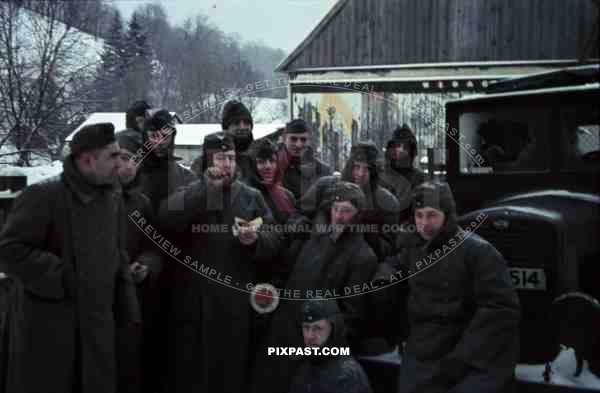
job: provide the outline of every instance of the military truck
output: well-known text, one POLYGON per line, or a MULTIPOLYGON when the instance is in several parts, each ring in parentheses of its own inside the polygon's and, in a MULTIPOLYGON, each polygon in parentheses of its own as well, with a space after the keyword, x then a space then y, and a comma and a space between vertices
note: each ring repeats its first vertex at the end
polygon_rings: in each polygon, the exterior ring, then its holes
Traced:
POLYGON ((446 104, 447 136, 447 179, 454 191, 462 227, 471 227, 500 251, 509 265, 512 282, 518 292, 522 306, 521 343, 520 363, 544 363, 553 360, 560 344, 566 344, 567 337, 580 337, 579 348, 574 348, 598 371, 600 326, 589 326, 595 319, 572 315, 577 308, 557 307, 556 297, 575 292, 592 304, 600 298, 600 82, 600 68, 597 63, 503 81, 490 85, 486 93, 451 101, 446 104))
MULTIPOLYGON (((460 224, 487 239, 501 252, 509 265, 512 282, 518 292, 522 308, 520 360, 516 372, 518 392, 537 393, 569 392, 576 393, 599 391, 598 387, 587 386, 590 379, 600 382, 600 237, 600 85, 600 66, 593 64, 501 81, 490 85, 485 93, 446 102, 446 178, 453 190, 460 216, 460 224), (559 356, 560 344, 573 347, 578 357, 568 384, 551 375, 557 368, 551 362, 559 356), (582 378, 585 364, 593 373, 591 378, 582 378)), ((401 358, 397 353, 360 358, 377 392, 395 391, 401 358)))

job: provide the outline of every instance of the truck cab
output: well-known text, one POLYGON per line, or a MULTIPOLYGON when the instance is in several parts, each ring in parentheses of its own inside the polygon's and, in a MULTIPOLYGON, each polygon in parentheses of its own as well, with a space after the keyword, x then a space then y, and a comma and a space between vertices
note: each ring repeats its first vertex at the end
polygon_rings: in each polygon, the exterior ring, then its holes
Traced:
POLYGON ((600 180, 598 176, 600 168, 600 104, 600 73, 598 64, 528 77, 499 82, 490 86, 487 94, 472 96, 448 102, 446 106, 447 126, 446 144, 448 152, 447 171, 448 180, 453 186, 459 209, 465 212, 475 210, 500 198, 529 191, 559 189, 594 195, 600 195, 600 180), (568 78, 563 75, 573 75, 577 77, 568 78))
MULTIPOLYGON (((475 231, 494 245, 502 254, 509 265, 512 281, 519 294, 522 310, 520 363, 546 363, 554 358, 561 339, 556 329, 558 316, 553 303, 557 297, 574 291, 600 300, 600 82, 600 66, 592 64, 493 83, 485 93, 448 102, 446 108, 447 179, 453 190, 459 211, 461 225, 466 226, 476 221, 477 217, 485 217, 475 231)), ((598 345, 597 339, 589 337, 588 345, 598 345)), ((583 328, 574 324, 571 329, 583 328)))

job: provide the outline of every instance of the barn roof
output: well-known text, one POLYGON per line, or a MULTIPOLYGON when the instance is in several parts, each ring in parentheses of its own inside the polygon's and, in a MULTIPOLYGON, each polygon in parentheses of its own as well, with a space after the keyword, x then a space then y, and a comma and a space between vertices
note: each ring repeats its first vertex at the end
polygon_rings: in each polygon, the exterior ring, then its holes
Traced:
POLYGON ((286 71, 291 62, 319 35, 337 14, 344 6, 349 0, 338 0, 333 6, 327 14, 321 19, 317 25, 283 61, 276 67, 275 71, 286 71))
POLYGON ((327 14, 288 57, 281 62, 275 71, 291 73, 335 68, 386 67, 390 68, 409 65, 462 64, 485 64, 516 62, 537 62, 562 60, 573 62, 583 59, 598 59, 598 32, 597 21, 600 7, 590 0, 339 0, 327 14))

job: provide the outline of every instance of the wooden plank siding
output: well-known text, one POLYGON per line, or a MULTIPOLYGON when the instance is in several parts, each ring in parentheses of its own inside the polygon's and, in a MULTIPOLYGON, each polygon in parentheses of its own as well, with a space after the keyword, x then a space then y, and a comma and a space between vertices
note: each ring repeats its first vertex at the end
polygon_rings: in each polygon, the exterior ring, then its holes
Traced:
POLYGON ((318 26, 277 69, 287 72, 305 68, 459 62, 553 60, 582 58, 584 50, 597 55, 595 49, 586 48, 598 19, 598 7, 593 4, 593 0, 340 0, 318 26))

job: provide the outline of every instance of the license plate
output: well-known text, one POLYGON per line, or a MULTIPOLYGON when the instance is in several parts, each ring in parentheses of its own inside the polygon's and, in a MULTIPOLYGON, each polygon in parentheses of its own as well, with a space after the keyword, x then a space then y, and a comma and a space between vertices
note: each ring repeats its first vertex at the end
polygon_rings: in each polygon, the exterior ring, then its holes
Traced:
POLYGON ((513 286, 515 289, 526 290, 534 290, 545 291, 547 288, 545 271, 543 269, 529 268, 510 268, 509 270, 513 286))

